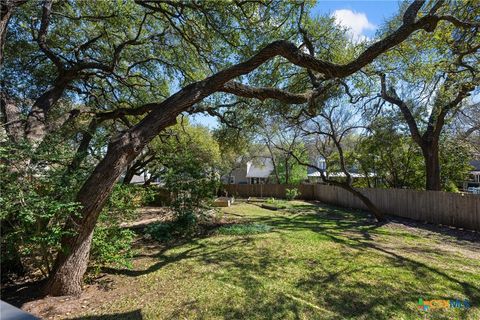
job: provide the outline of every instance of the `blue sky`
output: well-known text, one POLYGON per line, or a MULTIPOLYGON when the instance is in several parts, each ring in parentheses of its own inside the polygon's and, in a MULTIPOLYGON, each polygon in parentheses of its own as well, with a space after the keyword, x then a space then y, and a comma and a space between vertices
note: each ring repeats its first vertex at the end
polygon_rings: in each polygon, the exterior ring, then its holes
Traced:
MULTIPOLYGON (((373 38, 377 29, 383 22, 391 17, 398 11, 399 5, 399 0, 367 0, 349 1, 319 0, 312 11, 312 15, 330 15, 335 17, 337 23, 349 28, 352 38, 357 39, 373 38)), ((198 114, 192 118, 193 122, 205 125, 212 128, 216 126, 217 122, 216 118, 206 115, 198 114)))
POLYGON ((314 15, 330 15, 334 16, 339 24, 351 28, 352 32, 362 36, 371 38, 373 37, 378 26, 379 26, 386 20, 390 18, 398 11, 399 5, 399 1, 395 0, 387 0, 367 1, 363 0, 355 1, 345 1, 319 0, 311 13, 314 15))

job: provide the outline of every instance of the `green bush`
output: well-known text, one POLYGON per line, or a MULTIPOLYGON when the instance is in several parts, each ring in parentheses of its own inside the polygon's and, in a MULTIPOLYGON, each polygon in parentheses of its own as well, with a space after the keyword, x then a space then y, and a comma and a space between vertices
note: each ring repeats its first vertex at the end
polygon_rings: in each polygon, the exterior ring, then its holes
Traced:
POLYGON ((69 157, 68 150, 61 148, 56 148, 53 143, 47 147, 40 146, 34 155, 30 145, 22 143, 11 145, 4 143, 0 146, 0 209, 0 218, 2 227, 1 238, 1 262, 2 276, 12 273, 20 274, 24 271, 40 271, 45 277, 50 273, 56 253, 60 248, 60 239, 70 232, 63 229, 66 219, 78 212, 79 204, 75 202, 74 196, 79 186, 78 181, 82 181, 85 176, 85 171, 80 170, 74 173, 66 172, 63 167, 57 164, 69 157), (28 261, 28 268, 24 268, 24 261, 28 261))
POLYGON ((247 235, 264 233, 269 232, 272 228, 273 227, 263 224, 254 223, 251 223, 247 224, 235 224, 227 226, 220 227, 217 231, 218 234, 227 235, 247 235))
POLYGON ((113 264, 131 268, 131 259, 133 255, 132 244, 135 237, 135 233, 128 229, 123 229, 116 227, 104 227, 100 226, 95 229, 95 231, 92 243, 91 255, 93 259, 92 266, 99 267, 104 264, 113 264))
POLYGON ((91 260, 91 264, 97 268, 103 264, 114 264, 129 267, 133 251, 132 246, 135 236, 134 232, 128 229, 120 228, 120 223, 133 220, 137 218, 136 209, 140 207, 150 200, 155 190, 139 186, 117 184, 107 202, 99 218, 99 222, 95 228, 92 243, 91 260))
POLYGON ((147 238, 151 238, 156 240, 160 242, 165 242, 175 238, 183 237, 192 234, 196 230, 197 220, 196 216, 192 213, 179 216, 175 221, 167 222, 162 222, 156 223, 149 225, 145 228, 144 233, 147 238))
POLYGON ((297 188, 293 188, 289 189, 287 187, 286 192, 286 199, 290 201, 295 199, 296 198, 301 195, 297 188))

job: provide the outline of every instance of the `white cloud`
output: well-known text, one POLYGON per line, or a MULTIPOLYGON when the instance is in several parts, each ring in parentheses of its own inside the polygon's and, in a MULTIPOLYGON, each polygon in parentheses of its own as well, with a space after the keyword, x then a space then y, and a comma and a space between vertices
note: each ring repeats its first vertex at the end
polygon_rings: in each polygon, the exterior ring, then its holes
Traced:
POLYGON ((335 10, 332 14, 337 24, 350 30, 348 32, 353 41, 360 41, 368 39, 363 33, 364 31, 369 30, 375 30, 376 26, 368 21, 368 19, 365 13, 357 12, 347 9, 338 9, 340 10, 335 10))

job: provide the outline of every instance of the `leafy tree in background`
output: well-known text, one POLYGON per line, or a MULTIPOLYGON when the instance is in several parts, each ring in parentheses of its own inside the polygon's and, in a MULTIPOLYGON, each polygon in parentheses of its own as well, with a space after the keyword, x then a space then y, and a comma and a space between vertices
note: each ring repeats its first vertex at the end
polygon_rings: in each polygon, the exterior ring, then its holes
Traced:
POLYGON ((404 188, 421 189, 424 184, 424 180, 423 159, 419 148, 411 141, 411 137, 406 133, 398 130, 395 118, 378 116, 370 126, 370 134, 363 139, 355 150, 355 157, 359 164, 361 172, 366 175, 368 187, 404 188), (368 178, 371 173, 375 174, 372 178, 368 178))
POLYGON ((362 124, 363 119, 356 114, 359 110, 355 110, 342 99, 333 97, 325 101, 321 112, 314 116, 308 115, 299 118, 292 122, 293 126, 301 131, 303 138, 306 142, 310 155, 307 161, 303 160, 292 152, 292 155, 299 164, 315 169, 319 174, 322 182, 339 187, 349 192, 360 200, 374 216, 377 221, 379 222, 384 220, 384 213, 379 210, 368 197, 359 190, 354 187, 354 178, 352 172, 356 164, 355 158, 352 154, 351 150, 361 142, 364 127, 362 124), (327 170, 318 166, 314 159, 318 159, 318 155, 325 161, 327 170))
POLYGON ((468 163, 471 161, 473 153, 471 145, 460 140, 457 137, 444 134, 440 139, 440 154, 441 176, 441 189, 450 192, 458 192, 462 182, 467 180, 470 171, 473 167, 468 163))
POLYGON ((206 203, 212 200, 217 191, 219 180, 219 168, 221 165, 221 158, 219 145, 207 128, 200 126, 192 126, 187 123, 183 123, 175 126, 168 130, 171 134, 169 138, 161 143, 157 151, 161 154, 160 162, 164 168, 164 172, 158 176, 165 182, 165 187, 174 194, 174 206, 179 216, 195 214, 195 210, 205 207, 206 203))
POLYGON ((453 136, 459 141, 466 145, 472 150, 473 157, 472 158, 476 159, 480 157, 480 119, 477 114, 480 114, 480 103, 476 102, 468 105, 460 111, 458 115, 449 125, 448 131, 448 135, 453 136))
MULTIPOLYGON (((366 180, 369 187, 395 188, 423 189, 425 179, 424 160, 420 148, 412 140, 409 133, 397 126, 396 118, 378 116, 369 127, 370 132, 355 149, 354 155, 362 172, 368 177, 368 173, 375 173, 374 177, 366 180)), ((458 190, 458 184, 467 178, 469 167, 468 163, 472 155, 472 149, 470 145, 460 140, 449 132, 445 132, 439 139, 439 158, 441 169, 441 189, 453 192, 458 190)))
POLYGON ((280 179, 280 183, 285 184, 291 184, 295 185, 305 181, 307 177, 307 170, 305 166, 300 164, 296 159, 299 159, 303 162, 309 162, 308 156, 305 145, 301 143, 299 143, 288 154, 284 152, 280 153, 280 157, 278 157, 278 170, 280 179))
MULTIPOLYGON (((479 26, 474 24, 465 29, 456 29, 454 25, 447 24, 439 26, 431 35, 418 33, 413 36, 377 61, 375 67, 381 78, 381 96, 384 100, 398 108, 413 140, 421 150, 424 159, 425 185, 426 190, 442 190, 441 158, 440 141, 445 125, 452 120, 465 105, 472 102, 468 99, 474 92, 478 92, 480 79, 478 67, 480 63, 480 37, 479 26)), ((457 4, 456 12, 471 21, 478 21, 480 17, 480 10, 477 1, 464 1, 457 4)), ((394 28, 402 17, 396 17, 387 28, 394 28)), ((443 7, 440 11, 448 9, 443 7)))

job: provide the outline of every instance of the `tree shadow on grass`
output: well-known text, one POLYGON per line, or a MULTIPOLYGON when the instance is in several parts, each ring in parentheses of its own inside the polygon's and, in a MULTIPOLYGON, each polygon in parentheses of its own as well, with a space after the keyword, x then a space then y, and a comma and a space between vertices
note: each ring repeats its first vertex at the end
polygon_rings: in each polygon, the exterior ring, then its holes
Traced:
MULTIPOLYGON (((392 269, 400 268, 411 273, 418 282, 429 285, 440 282, 458 288, 458 292, 466 296, 471 301, 480 301, 480 288, 472 284, 462 280, 434 266, 405 255, 398 252, 394 249, 383 246, 381 241, 376 241, 372 235, 378 233, 377 227, 358 224, 353 225, 348 222, 338 221, 337 225, 344 231, 355 225, 356 230, 347 230, 350 232, 342 232, 342 238, 336 233, 329 236, 339 243, 344 243, 363 252, 377 252, 384 255, 392 269), (343 238, 347 236, 348 242, 343 238)), ((354 315, 356 318, 361 315, 380 319, 389 317, 384 313, 387 309, 400 305, 404 307, 408 303, 415 301, 429 293, 424 291, 425 286, 412 284, 407 292, 400 294, 395 294, 395 282, 391 285, 384 283, 379 295, 375 295, 370 301, 366 300, 364 295, 356 295, 349 292, 345 295, 331 295, 327 302, 331 305, 342 305, 335 311, 341 315, 347 317, 354 315), (376 311, 375 306, 384 306, 376 311), (345 301, 350 302, 345 305, 345 301)), ((416 248, 416 252, 428 257, 438 253, 438 250, 429 248, 427 243, 419 236, 415 238, 422 240, 423 248, 416 248)), ((340 274, 344 277, 350 273, 360 271, 353 268, 333 275, 333 279, 340 274)), ((367 281, 361 291, 366 292, 373 289, 367 281)), ((429 298, 448 300, 455 297, 434 297, 429 298)), ((311 279, 303 284, 316 283, 311 279)), ((442 231, 429 226, 429 230, 442 231)), ((460 311, 461 316, 465 316, 466 311, 460 311)), ((462 237, 463 233, 459 233, 458 238, 462 237)), ((452 254, 445 250, 445 254, 452 254)), ((374 272, 371 277, 376 277, 374 272)))
POLYGON ((149 256, 158 260, 158 261, 143 270, 125 269, 120 269, 109 267, 102 267, 101 271, 105 273, 119 275, 123 275, 131 277, 135 277, 151 273, 159 270, 167 265, 187 259, 193 259, 201 256, 205 259, 229 249, 235 246, 248 243, 252 239, 248 238, 238 238, 225 242, 221 245, 211 250, 211 246, 208 246, 197 239, 193 239, 189 241, 181 242, 181 244, 171 245, 162 247, 158 252, 149 256), (166 254, 171 250, 182 246, 184 245, 188 247, 188 248, 176 254, 166 254))
MULTIPOLYGON (((234 258, 225 254, 217 258, 223 261, 223 267, 238 269, 234 283, 245 290, 245 301, 239 306, 234 304, 221 306, 218 312, 228 318, 300 318, 333 319, 390 319, 394 317, 418 318, 423 315, 415 309, 418 298, 433 299, 455 299, 460 297, 429 295, 433 285, 438 284, 457 294, 468 298, 470 302, 480 301, 480 289, 475 285, 440 268, 431 263, 426 263, 383 246, 374 239, 379 225, 372 225, 370 220, 360 212, 349 213, 336 209, 319 214, 311 212, 309 207, 304 212, 296 211, 292 215, 274 214, 267 216, 253 217, 252 221, 273 226, 277 232, 309 230, 326 237, 350 252, 353 248, 353 253, 344 255, 346 266, 332 271, 329 267, 336 264, 341 258, 324 259, 295 284, 296 291, 283 292, 279 291, 274 295, 257 279, 269 277, 266 270, 284 267, 289 258, 263 252, 263 260, 268 261, 262 265, 251 261, 259 258, 252 257, 252 252, 241 253, 236 252, 234 258), (381 263, 366 262, 362 259, 369 256, 381 256, 381 263), (407 278, 403 279, 394 277, 396 273, 406 274, 407 278)), ((468 310, 451 310, 443 314, 436 314, 437 319, 445 319, 454 317, 467 318, 468 310)), ((437 251, 426 246, 422 248, 416 248, 417 252, 427 258, 437 251)), ((381 235, 391 232, 391 236, 396 236, 396 230, 382 230, 381 235)))
MULTIPOLYGON (((443 296, 428 296, 431 285, 440 284, 450 292, 464 296, 472 302, 480 301, 480 289, 461 276, 410 255, 398 241, 398 247, 390 247, 377 241, 378 236, 404 237, 397 229, 379 228, 362 212, 352 212, 329 206, 305 206, 284 212, 274 212, 270 215, 249 217, 247 221, 266 224, 274 228, 272 232, 280 238, 276 245, 257 246, 264 235, 229 237, 221 237, 213 241, 205 241, 201 238, 182 241, 162 247, 152 255, 147 255, 157 260, 145 270, 103 268, 104 272, 135 277, 154 272, 167 265, 187 259, 194 259, 205 265, 214 264, 227 272, 213 272, 212 278, 237 293, 236 301, 218 303, 208 302, 208 312, 202 311, 201 302, 189 301, 169 315, 171 319, 194 317, 198 319, 208 319, 213 314, 226 318, 237 319, 273 318, 280 319, 367 319, 418 318, 423 315, 414 309, 418 298, 449 299, 459 297, 443 296), (297 255, 292 256, 279 250, 290 239, 305 236, 304 231, 312 232, 326 240, 328 246, 322 247, 319 240, 318 258, 312 259, 297 255), (292 278, 287 273, 295 263, 303 273, 292 278), (287 286, 276 284, 282 281, 290 281, 287 286), (397 279, 396 274, 405 276, 397 279)), ((75 318, 80 319, 142 319, 141 313, 137 310, 131 313, 75 318)), ((426 245, 415 248, 415 253, 427 258, 436 252, 426 245)), ((462 319, 468 316, 466 311, 458 311, 455 316, 462 319)), ((438 315, 439 319, 452 318, 452 314, 438 315)), ((416 240, 422 240, 421 234, 416 240)))
MULTIPOLYGON (((303 206, 263 216, 248 217, 249 222, 262 223, 273 227, 273 232, 279 235, 281 241, 292 235, 291 231, 312 231, 332 243, 343 253, 312 262, 311 270, 307 269, 304 275, 295 281, 292 288, 283 290, 269 288, 272 273, 281 273, 291 263, 308 263, 308 261, 292 261, 291 257, 253 245, 258 237, 229 237, 217 243, 204 243, 197 239, 185 243, 186 249, 178 253, 169 254, 170 247, 166 247, 153 256, 160 260, 145 270, 129 270, 105 269, 111 273, 137 276, 156 271, 168 264, 194 258, 205 264, 215 264, 224 270, 228 270, 228 275, 215 274, 214 279, 243 292, 241 302, 208 306, 224 318, 249 319, 257 318, 366 319, 388 319, 396 317, 422 317, 421 313, 415 310, 415 305, 419 298, 449 299, 458 297, 428 296, 431 284, 439 284, 450 289, 444 292, 454 292, 467 298, 471 301, 480 301, 480 291, 477 286, 443 269, 410 256, 401 243, 393 249, 378 242, 377 236, 402 237, 408 236, 415 240, 422 241, 423 235, 410 234, 406 231, 379 227, 362 211, 351 211, 329 206, 303 206), (395 278, 395 273, 402 274, 407 278, 395 278), (235 250, 240 246, 248 247, 244 250, 235 250), (366 258, 374 260, 365 262, 366 258)), ((415 253, 427 258, 439 252, 426 246, 415 247, 415 253)), ((185 316, 186 310, 197 310, 194 301, 172 315, 172 319, 185 316)), ((195 311, 195 317, 201 319, 210 316, 195 311)), ((459 310, 454 316, 467 317, 466 311, 459 310)), ((449 314, 444 316, 438 315, 440 319, 453 316, 449 314)), ((319 255, 323 249, 319 247, 319 255)))
MULTIPOLYGON (((368 232, 362 232, 365 239, 355 238, 348 239, 358 242, 353 244, 348 241, 348 246, 360 250, 360 255, 370 251, 385 255, 387 261, 381 265, 372 265, 357 267, 351 265, 333 273, 325 269, 318 274, 312 273, 297 283, 297 288, 303 291, 318 292, 318 296, 323 296, 322 302, 340 318, 350 318, 389 319, 393 317, 398 317, 400 312, 405 316, 412 316, 412 306, 419 298, 432 299, 443 299, 447 300, 458 297, 430 295, 429 291, 430 285, 440 282, 444 285, 457 289, 456 291, 468 297, 468 301, 480 301, 480 291, 479 287, 455 277, 439 269, 425 263, 384 248, 370 239, 368 232), (411 279, 406 282, 391 276, 396 271, 410 274, 411 279), (380 270, 390 268, 391 273, 385 274, 380 270)), ((339 238, 335 235, 331 235, 339 243, 346 243, 344 239, 339 238)), ((466 314, 466 309, 459 312, 462 319, 466 314)), ((438 319, 443 319, 440 314, 438 319)), ((422 316, 418 312, 417 317, 422 316)))

